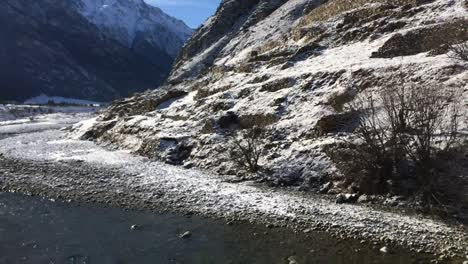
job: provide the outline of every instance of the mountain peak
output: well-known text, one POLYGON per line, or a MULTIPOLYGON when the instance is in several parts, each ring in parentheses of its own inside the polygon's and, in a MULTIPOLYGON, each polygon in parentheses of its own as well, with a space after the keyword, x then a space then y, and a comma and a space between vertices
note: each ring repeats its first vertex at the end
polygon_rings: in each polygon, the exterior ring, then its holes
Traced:
POLYGON ((159 8, 148 5, 142 0, 80 0, 81 4, 79 6, 78 11, 92 23, 98 26, 100 30, 110 34, 122 44, 128 47, 132 47, 141 32, 148 36, 148 40, 158 46, 172 56, 176 56, 184 41, 192 34, 193 30, 186 25, 185 23, 166 14, 159 8))
POLYGON ((3 44, 0 48, 0 68, 5 69, 0 80, 0 100, 23 100, 42 94, 92 100, 106 101, 156 87, 164 81, 177 54, 193 31, 182 22, 165 14, 158 8, 147 5, 143 0, 38 0, 30 2, 21 0, 8 0, 0 3, 0 21, 7 26, 0 29, 0 40, 3 44))

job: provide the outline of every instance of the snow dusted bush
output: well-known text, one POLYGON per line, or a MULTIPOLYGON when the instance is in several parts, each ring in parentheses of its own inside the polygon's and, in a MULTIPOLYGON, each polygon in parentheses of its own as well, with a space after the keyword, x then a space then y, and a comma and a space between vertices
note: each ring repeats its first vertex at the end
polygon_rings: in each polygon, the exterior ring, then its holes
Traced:
POLYGON ((468 61, 468 42, 462 44, 451 46, 449 50, 450 51, 449 56, 451 56, 453 58, 461 60, 468 61))
POLYGON ((417 86, 413 84, 403 84, 399 87, 389 86, 376 95, 368 92, 358 97, 350 106, 350 110, 359 113, 357 134, 362 144, 347 143, 348 146, 336 148, 332 151, 328 150, 329 155, 337 164, 347 179, 349 185, 354 184, 360 192, 380 193, 387 192, 402 193, 402 186, 412 189, 406 191, 415 192, 426 202, 439 201, 440 191, 439 185, 442 180, 442 173, 445 153, 449 153, 456 147, 459 140, 458 126, 460 118, 459 111, 459 106, 455 92, 432 86, 417 86))
POLYGON ((258 127, 253 128, 239 131, 240 132, 229 134, 230 139, 231 143, 231 147, 229 153, 230 158, 241 168, 251 173, 255 173, 259 171, 260 167, 259 165, 259 161, 264 151, 264 139, 264 130, 258 127))

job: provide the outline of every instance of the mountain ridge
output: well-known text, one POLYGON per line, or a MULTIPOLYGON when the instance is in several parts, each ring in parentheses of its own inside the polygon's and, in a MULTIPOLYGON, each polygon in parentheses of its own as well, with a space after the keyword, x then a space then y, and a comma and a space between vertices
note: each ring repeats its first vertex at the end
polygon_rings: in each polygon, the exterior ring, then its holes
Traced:
MULTIPOLYGON (((29 3, 19 1, 9 0, 3 2, 0 18, 4 23, 0 36, 4 44, 0 49, 0 63, 3 70, 1 84, 4 88, 0 93, 1 100, 24 100, 42 94, 99 101, 107 101, 156 87, 163 82, 168 74, 175 55, 169 53, 153 40, 158 34, 159 28, 147 26, 147 32, 139 32, 136 41, 130 46, 126 46, 113 38, 112 34, 95 24, 76 10, 75 1, 42 0, 29 3)), ((170 38, 164 43, 172 46, 174 50, 181 48, 188 35, 170 38)), ((163 35, 177 35, 167 31, 163 35)), ((187 32, 191 31, 187 26, 187 32)))
POLYGON ((192 34, 192 30, 182 21, 169 16, 163 12, 160 8, 146 4, 143 0, 102 0, 98 1, 88 0, 81 0, 78 10, 89 21, 97 26, 102 30, 116 39, 122 44, 128 47, 132 47, 137 39, 139 33, 143 33, 149 39, 155 43, 159 48, 163 49, 170 55, 175 57, 185 41, 192 34), (152 28, 158 28, 154 31, 152 28))

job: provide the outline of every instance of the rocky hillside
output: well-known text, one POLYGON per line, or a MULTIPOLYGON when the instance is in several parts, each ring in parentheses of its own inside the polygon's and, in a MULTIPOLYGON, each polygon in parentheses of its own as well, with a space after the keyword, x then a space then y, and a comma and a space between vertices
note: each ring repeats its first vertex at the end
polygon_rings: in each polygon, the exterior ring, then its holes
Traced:
POLYGON ((4 88, 0 89, 0 100, 23 100, 42 94, 99 101, 107 101, 156 87, 164 81, 178 52, 192 32, 184 23, 168 16, 157 8, 149 6, 141 0, 96 1, 80 0, 42 0, 30 2, 26 1, 8 0, 1 2, 0 17, 3 26, 0 32, 0 63, 1 71, 0 85, 4 88))
MULTIPOLYGON (((422 85, 435 85, 455 88, 459 93, 465 111, 468 103, 468 62, 451 58, 448 47, 468 41, 468 3, 464 0, 273 0, 224 0, 216 13, 194 35, 181 52, 167 82, 161 89, 116 102, 93 121, 75 127, 73 136, 108 143, 173 164, 205 168, 224 174, 242 174, 229 156, 230 138, 227 134, 256 126, 266 129, 264 152, 259 164, 268 171, 267 179, 276 184, 297 184, 308 187, 317 183, 322 184, 341 175, 324 149, 353 132, 353 127, 345 124, 353 117, 342 107, 363 91, 376 91, 396 80, 411 80, 422 85)), ((465 118, 461 124, 466 128, 465 118)))

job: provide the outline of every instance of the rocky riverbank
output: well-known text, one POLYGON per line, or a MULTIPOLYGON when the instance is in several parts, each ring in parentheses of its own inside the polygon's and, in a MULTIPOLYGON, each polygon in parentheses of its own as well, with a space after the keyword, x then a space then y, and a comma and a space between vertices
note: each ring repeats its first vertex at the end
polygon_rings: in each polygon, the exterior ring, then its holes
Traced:
POLYGON ((225 219, 230 223, 246 221, 263 224, 269 227, 287 227, 297 232, 312 232, 316 230, 326 231, 341 239, 351 238, 374 245, 376 251, 386 246, 389 251, 403 246, 418 252, 432 254, 441 262, 461 262, 468 254, 468 233, 465 226, 457 226, 444 223, 418 215, 403 215, 398 213, 386 212, 360 205, 338 204, 323 197, 285 189, 271 188, 252 182, 233 183, 227 178, 196 170, 188 170, 164 164, 130 154, 124 151, 109 151, 91 142, 67 139, 62 131, 52 130, 43 132, 25 134, 0 140, 0 186, 2 191, 14 191, 48 197, 52 199, 69 200, 114 205, 127 208, 138 208, 159 211, 167 210, 187 214, 194 214, 225 219))

